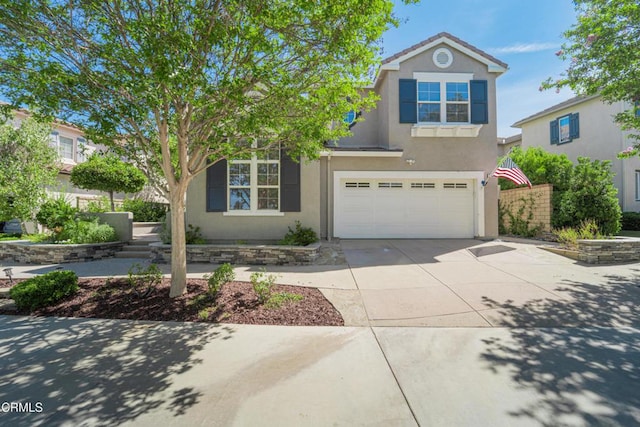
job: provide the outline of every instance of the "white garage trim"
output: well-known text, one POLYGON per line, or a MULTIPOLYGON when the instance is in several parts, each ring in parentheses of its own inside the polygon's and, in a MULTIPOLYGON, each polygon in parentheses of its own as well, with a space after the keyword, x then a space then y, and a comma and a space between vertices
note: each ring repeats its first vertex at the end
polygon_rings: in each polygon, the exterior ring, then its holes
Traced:
POLYGON ((474 235, 480 237, 485 236, 485 230, 484 187, 480 184, 484 178, 484 171, 335 171, 333 182, 333 234, 336 235, 335 225, 340 222, 337 218, 337 213, 341 211, 342 194, 346 190, 342 188, 341 181, 345 179, 357 179, 363 180, 367 179, 380 180, 406 179, 427 180, 431 179, 438 180, 471 180, 473 187, 473 204, 474 210, 473 221, 474 235))

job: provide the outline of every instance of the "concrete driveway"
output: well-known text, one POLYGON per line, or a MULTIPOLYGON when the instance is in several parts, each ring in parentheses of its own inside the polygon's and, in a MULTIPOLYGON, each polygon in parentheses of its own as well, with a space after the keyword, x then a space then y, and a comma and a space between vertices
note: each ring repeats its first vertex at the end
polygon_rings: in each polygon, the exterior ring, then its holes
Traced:
POLYGON ((513 242, 444 239, 440 240, 345 240, 341 244, 357 289, 331 290, 327 292, 335 299, 336 294, 359 296, 363 303, 366 319, 372 326, 430 326, 453 327, 539 326, 544 327, 590 326, 640 326, 640 265, 597 266, 585 265, 541 249, 537 245, 513 242))

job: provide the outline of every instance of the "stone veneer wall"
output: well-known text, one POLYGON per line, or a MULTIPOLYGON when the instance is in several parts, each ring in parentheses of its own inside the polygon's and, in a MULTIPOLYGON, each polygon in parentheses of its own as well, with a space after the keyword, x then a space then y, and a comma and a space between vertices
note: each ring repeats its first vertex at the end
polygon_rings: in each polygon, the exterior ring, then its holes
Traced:
POLYGON ((114 257, 115 253, 120 252, 124 244, 121 242, 112 242, 96 244, 37 244, 26 241, 11 241, 7 242, 0 242, 0 260, 11 260, 15 262, 31 264, 46 264, 79 262, 90 261, 114 257))
MULTIPOLYGON (((533 217, 530 221, 530 226, 535 228, 539 223, 542 227, 542 231, 551 232, 552 199, 553 184, 543 184, 534 186, 530 189, 526 187, 500 191, 499 196, 499 200, 502 207, 507 209, 515 216, 523 204, 526 206, 523 214, 525 220, 528 217, 530 203, 527 201, 532 197, 534 201, 532 211, 533 217)), ((509 225, 509 217, 505 214, 504 219, 505 225, 509 225)))
POLYGON ((617 239, 591 240, 578 240, 578 260, 591 264, 606 264, 635 262, 640 261, 640 239, 628 238, 615 238, 617 239))
MULTIPOLYGON (((257 265, 298 265, 311 264, 318 258, 320 243, 316 243, 306 246, 257 245, 219 245, 215 244, 199 245, 187 245, 187 263, 208 263, 219 264, 223 263, 257 265)), ((171 245, 159 243, 152 243, 150 245, 153 262, 170 263, 171 257, 171 245)))

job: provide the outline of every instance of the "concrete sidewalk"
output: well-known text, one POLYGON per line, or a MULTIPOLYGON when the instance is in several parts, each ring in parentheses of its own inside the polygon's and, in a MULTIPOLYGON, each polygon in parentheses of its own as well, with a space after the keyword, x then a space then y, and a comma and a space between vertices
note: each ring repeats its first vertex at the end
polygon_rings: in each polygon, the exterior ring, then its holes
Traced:
POLYGON ((636 391, 640 376, 640 329, 591 328, 579 329, 297 327, 191 324, 84 319, 0 317, 0 402, 21 404, 22 413, 4 404, 0 413, 0 425, 23 426, 154 426, 327 426, 379 425, 384 426, 584 426, 591 425, 628 426, 640 424, 640 396, 636 391))
MULTIPOLYGON (((238 266, 234 268, 238 280, 248 280, 252 272, 265 270, 278 276, 277 283, 317 287, 341 313, 347 326, 519 327, 622 326, 640 327, 640 264, 608 266, 583 265, 564 257, 542 250, 534 244, 497 241, 486 242, 464 239, 429 240, 348 240, 340 242, 348 264, 338 265, 287 266, 238 266)), ((111 259, 93 262, 45 266, 13 265, 15 277, 29 277, 62 268, 72 270, 82 277, 126 276, 131 264, 149 262, 145 260, 111 259)), ((209 264, 188 264, 188 277, 200 277, 217 267, 209 264)), ((165 273, 169 273, 170 265, 160 265, 165 273)))

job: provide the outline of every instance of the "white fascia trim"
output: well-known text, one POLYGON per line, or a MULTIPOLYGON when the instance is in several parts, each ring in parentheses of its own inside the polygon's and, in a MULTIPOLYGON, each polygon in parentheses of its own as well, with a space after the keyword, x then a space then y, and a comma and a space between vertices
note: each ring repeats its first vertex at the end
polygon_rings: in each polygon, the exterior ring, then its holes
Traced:
POLYGON ((471 73, 455 73, 433 72, 413 72, 413 79, 420 81, 439 82, 467 82, 473 80, 475 74, 471 73))
POLYGON ((379 157, 377 158, 384 157, 393 158, 402 157, 404 151, 352 151, 322 151, 319 156, 326 157, 379 157))
MULTIPOLYGON (((458 179, 475 180, 474 194, 475 202, 475 216, 474 220, 476 233, 477 237, 485 237, 485 215, 484 188, 482 185, 485 175, 485 171, 334 171, 333 187, 334 191, 334 198, 341 193, 340 179, 360 179, 458 179)), ((334 218, 336 208, 334 202, 334 218)))
MULTIPOLYGON (((399 69, 400 63, 413 57, 425 51, 430 49, 439 44, 443 43, 452 47, 470 57, 486 65, 487 65, 488 71, 494 73, 502 73, 508 70, 506 68, 485 58, 485 57, 466 47, 445 37, 442 37, 426 45, 420 47, 396 59, 392 62, 384 65, 388 67, 395 66, 399 69)), ((384 68, 388 70, 392 68, 384 68)))

